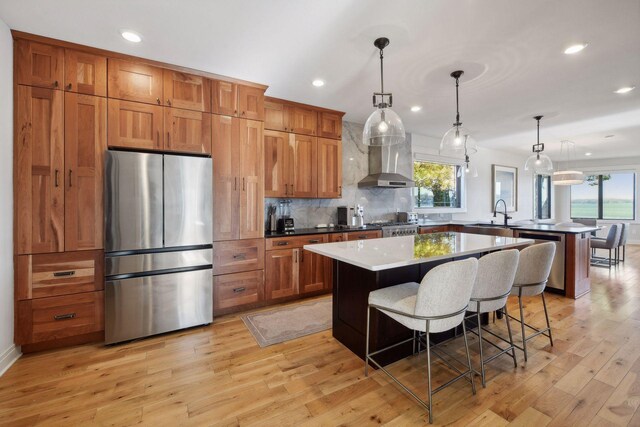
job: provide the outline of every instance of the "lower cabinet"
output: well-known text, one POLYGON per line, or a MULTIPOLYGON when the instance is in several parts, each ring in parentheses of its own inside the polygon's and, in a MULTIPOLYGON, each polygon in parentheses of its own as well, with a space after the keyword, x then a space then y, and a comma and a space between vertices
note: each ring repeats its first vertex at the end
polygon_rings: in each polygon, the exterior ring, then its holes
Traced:
POLYGON ((331 259, 300 248, 299 277, 299 292, 302 294, 319 291, 330 288, 331 269, 331 259))
POLYGON ((264 300, 264 274, 263 270, 251 271, 218 276, 214 276, 213 281, 214 315, 223 310, 250 304, 255 304, 264 300))
POLYGON ((299 293, 299 266, 301 249, 285 249, 266 251, 265 262, 266 275, 265 288, 265 296, 267 300, 275 299, 292 296, 299 293))
POLYGON ((368 231, 362 231, 350 232, 346 233, 346 238, 348 241, 359 240, 382 238, 382 230, 370 230, 368 231))

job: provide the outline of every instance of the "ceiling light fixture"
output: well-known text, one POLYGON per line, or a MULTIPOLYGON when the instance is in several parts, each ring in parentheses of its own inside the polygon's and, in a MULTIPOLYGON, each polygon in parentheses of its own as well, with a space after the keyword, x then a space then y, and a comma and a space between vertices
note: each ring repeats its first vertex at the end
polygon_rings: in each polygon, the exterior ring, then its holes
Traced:
POLYGON ((391 109, 392 103, 392 93, 384 93, 383 68, 383 49, 388 46, 390 42, 388 38, 382 37, 374 40, 374 46, 379 49, 380 59, 381 92, 373 92, 373 105, 376 109, 369 117, 365 124, 363 134, 363 144, 371 146, 388 146, 403 143, 406 139, 404 126, 399 116, 391 109), (378 97, 380 97, 380 101, 378 103, 378 97))
POLYGON ((571 141, 565 140, 561 142, 561 155, 563 152, 566 156, 566 168, 553 173, 553 184, 563 186, 582 184, 584 181, 584 175, 582 171, 571 170, 570 165, 570 160, 573 152, 575 152, 575 144, 571 141))
POLYGON ((315 79, 317 80, 313 80, 312 85, 316 87, 320 87, 324 86, 325 82, 324 81, 320 79, 315 79))
POLYGON ((537 122, 537 143, 532 146, 533 154, 527 160, 525 164, 525 171, 532 170, 535 174, 548 175, 553 169, 553 165, 551 159, 545 154, 543 154, 544 148, 544 144, 540 142, 540 120, 544 117, 541 115, 533 117, 537 122))
POLYGON ((594 153, 590 152, 587 152, 586 151, 585 156, 590 156, 594 153))
POLYGON ((635 89, 635 86, 628 86, 626 87, 622 87, 615 91, 616 94, 625 94, 635 89))
POLYGON ((440 144, 440 154, 474 154, 478 151, 476 145, 470 134, 466 129, 462 127, 462 122, 460 121, 459 104, 459 79, 465 73, 461 70, 451 72, 450 76, 455 79, 456 85, 456 118, 452 128, 445 133, 440 144))
POLYGON ((121 32, 121 36, 126 40, 133 43, 138 43, 142 41, 142 39, 141 35, 133 31, 127 30, 122 30, 121 32))
POLYGON ((420 106, 412 106, 411 109, 412 112, 417 112, 421 110, 423 108, 420 106))
POLYGON ((571 54, 575 54, 581 51, 587 47, 589 43, 581 43, 579 44, 575 44, 568 47, 564 50, 564 54, 571 55, 571 54))

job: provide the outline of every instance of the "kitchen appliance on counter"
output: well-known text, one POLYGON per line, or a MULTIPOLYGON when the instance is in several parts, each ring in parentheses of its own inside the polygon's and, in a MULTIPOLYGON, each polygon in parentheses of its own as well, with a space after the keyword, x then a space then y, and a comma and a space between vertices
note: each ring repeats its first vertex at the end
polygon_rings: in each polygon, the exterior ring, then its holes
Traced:
POLYGON ((417 224, 418 222, 418 213, 412 212, 398 212, 397 215, 397 221, 400 222, 413 223, 417 224))
POLYGON ((105 343, 110 344, 213 322, 212 321, 212 158, 108 150, 106 155, 105 208, 105 343))
POLYGON ((295 231, 294 219, 291 216, 291 200, 279 200, 278 210, 277 231, 280 232, 291 232, 295 231))
POLYGON ((338 226, 349 228, 365 228, 364 217, 364 206, 357 204, 356 205, 347 207, 346 206, 338 207, 338 226))

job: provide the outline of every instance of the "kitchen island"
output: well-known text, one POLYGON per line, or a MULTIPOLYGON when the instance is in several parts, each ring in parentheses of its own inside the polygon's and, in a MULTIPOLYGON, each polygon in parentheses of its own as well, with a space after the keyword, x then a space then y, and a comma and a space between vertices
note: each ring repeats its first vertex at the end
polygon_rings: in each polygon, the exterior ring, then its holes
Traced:
MULTIPOLYGON (((304 249, 333 259, 333 336, 360 357, 364 359, 366 334, 366 317, 369 292, 374 290, 407 282, 420 282, 428 271, 438 265, 451 261, 474 257, 479 257, 487 253, 510 248, 522 248, 534 242, 529 239, 481 235, 453 232, 445 232, 422 235, 393 237, 381 239, 309 245, 304 246, 304 249)), ((371 328, 370 349, 374 351, 410 337, 411 332, 392 319, 374 310, 371 315, 371 328)), ((381 355, 380 360, 384 363, 391 363, 412 353, 411 343, 407 343, 381 355)), ((442 340, 454 335, 456 330, 434 335, 434 341, 442 340)))

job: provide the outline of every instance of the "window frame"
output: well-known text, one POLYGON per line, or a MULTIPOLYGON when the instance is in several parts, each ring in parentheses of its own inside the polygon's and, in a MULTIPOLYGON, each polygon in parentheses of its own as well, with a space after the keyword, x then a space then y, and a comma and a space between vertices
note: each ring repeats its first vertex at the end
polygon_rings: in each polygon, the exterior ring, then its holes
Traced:
POLYGON ((552 179, 551 175, 541 174, 534 174, 534 198, 535 218, 541 220, 545 220, 552 219, 552 213, 553 211, 552 206, 553 202, 552 191, 552 179), (542 207, 542 200, 540 196, 542 192, 542 182, 545 178, 548 182, 547 183, 547 192, 548 208, 546 214, 549 216, 545 217, 541 217, 542 207))
MULTIPOLYGON (((616 171, 604 172, 592 172, 594 173, 585 172, 585 176, 596 176, 598 184, 597 217, 588 219, 595 219, 601 221, 636 221, 637 192, 636 189, 637 175, 636 171, 622 170, 614 170, 616 171), (633 196, 632 213, 632 218, 604 218, 604 196, 603 175, 614 175, 616 174, 629 174, 633 175, 633 187, 632 192, 633 196)), ((572 193, 573 189, 571 187, 569 204, 570 216, 571 219, 583 219, 580 217, 574 217, 572 211, 572 193)))
MULTIPOLYGON (((460 207, 418 207, 415 202, 414 187, 411 190, 411 200, 414 211, 420 212, 425 214, 436 213, 467 213, 466 197, 467 183, 466 174, 463 173, 459 179, 460 185, 460 207)), ((412 180, 413 178, 413 168, 415 162, 419 162, 434 163, 462 167, 464 163, 462 160, 448 157, 431 155, 420 153, 414 153, 411 164, 412 172, 412 180)))

